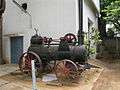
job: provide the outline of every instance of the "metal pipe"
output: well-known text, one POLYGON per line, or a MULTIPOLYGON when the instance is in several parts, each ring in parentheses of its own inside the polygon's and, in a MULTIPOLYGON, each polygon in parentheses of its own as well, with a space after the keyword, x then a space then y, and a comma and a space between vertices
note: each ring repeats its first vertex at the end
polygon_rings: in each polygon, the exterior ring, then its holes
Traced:
POLYGON ((36 60, 31 60, 32 68, 32 90, 37 90, 36 81, 35 69, 35 65, 34 61, 36 60))
MULTIPOLYGON (((49 44, 43 44, 46 45, 61 45, 58 43, 51 43, 49 44)), ((73 45, 73 43, 68 43, 68 45, 73 45)), ((76 43, 78 43, 77 41, 76 43)))
POLYGON ((84 41, 83 30, 83 0, 78 0, 78 10, 79 14, 78 12, 79 20, 79 24, 78 37, 78 45, 82 45, 84 41))

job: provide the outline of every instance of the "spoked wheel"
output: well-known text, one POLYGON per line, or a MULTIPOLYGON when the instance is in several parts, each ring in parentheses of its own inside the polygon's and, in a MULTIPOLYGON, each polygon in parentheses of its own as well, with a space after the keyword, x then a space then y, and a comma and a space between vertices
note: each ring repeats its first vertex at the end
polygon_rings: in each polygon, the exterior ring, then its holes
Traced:
POLYGON ((64 38, 69 42, 67 43, 71 43, 75 44, 77 40, 75 35, 71 33, 69 33, 64 36, 64 38))
POLYGON ((56 65, 55 70, 56 76, 60 82, 64 82, 68 81, 73 82, 78 79, 78 74, 77 76, 78 69, 75 63, 69 60, 65 59, 66 60, 59 61, 56 65))
POLYGON ((19 66, 20 70, 24 73, 32 75, 31 74, 32 68, 31 64, 31 60, 35 60, 35 67, 37 74, 42 71, 42 64, 41 60, 37 54, 33 52, 25 52, 20 58, 19 62, 19 66))

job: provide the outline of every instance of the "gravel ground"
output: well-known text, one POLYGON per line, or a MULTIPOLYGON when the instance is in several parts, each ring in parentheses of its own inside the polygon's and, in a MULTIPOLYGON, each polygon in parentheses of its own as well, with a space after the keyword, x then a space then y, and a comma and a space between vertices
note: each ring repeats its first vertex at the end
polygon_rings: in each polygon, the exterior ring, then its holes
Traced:
MULTIPOLYGON (((42 82, 40 78, 37 81, 37 86, 38 90, 73 90, 71 89, 76 90, 91 90, 92 87, 95 81, 96 81, 100 74, 102 70, 103 69, 99 69, 98 68, 94 69, 86 70, 83 74, 83 76, 78 84, 69 84, 69 81, 66 85, 62 86, 58 86, 58 84, 53 86, 52 85, 48 85, 44 82, 42 82)), ((0 90, 30 90, 32 86, 32 84, 30 76, 29 76, 22 74, 19 70, 17 71, 16 71, 12 73, 4 75, 0 77, 0 90)), ((7 67, 6 69, 8 69, 7 67)))
POLYGON ((103 72, 100 74, 100 76, 96 82, 95 82, 93 87, 92 90, 120 90, 120 60, 113 60, 107 59, 104 59, 100 60, 93 60, 95 61, 91 60, 90 62, 100 66, 104 68, 103 72))
POLYGON ((3 65, 0 65, 0 76, 3 76, 10 73, 15 71, 19 69, 18 66, 19 65, 11 64, 7 64, 3 65))
MULTIPOLYGON (((38 79, 37 82, 37 86, 38 90, 120 90, 120 60, 113 60, 107 59, 104 59, 100 60, 89 60, 89 63, 99 66, 105 69, 94 69, 86 70, 83 74, 83 76, 79 83, 80 84, 71 85, 65 86, 67 85, 61 86, 50 86, 45 84, 47 83, 42 82, 41 79, 38 79)), ((15 65, 8 65, 4 66, 0 66, 0 90, 30 90, 32 85, 31 80, 31 78, 26 75, 23 74, 19 71, 18 70, 16 74, 16 70, 19 68, 15 65), (15 72, 11 74, 10 74, 11 72, 15 72)))

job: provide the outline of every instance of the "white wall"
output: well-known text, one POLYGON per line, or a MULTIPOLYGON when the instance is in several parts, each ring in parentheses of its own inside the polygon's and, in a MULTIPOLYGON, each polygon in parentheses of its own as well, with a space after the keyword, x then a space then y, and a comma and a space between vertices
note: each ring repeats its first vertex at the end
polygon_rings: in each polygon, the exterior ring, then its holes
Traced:
POLYGON ((98 0, 92 0, 97 8, 98 10, 99 12, 100 10, 100 1, 98 0))
POLYGON ((33 20, 34 27, 38 27, 40 31, 40 34, 44 36, 48 35, 46 36, 50 37, 49 36, 51 37, 58 38, 61 36, 65 36, 64 35, 69 32, 76 33, 76 8, 75 10, 76 5, 75 0, 35 0, 37 1, 32 1, 31 4, 33 20))
MULTIPOLYGON (((28 4, 28 11, 31 13, 33 22, 33 28, 36 27, 40 29, 39 33, 40 32, 43 36, 44 35, 55 37, 58 37, 59 34, 59 37, 64 35, 65 34, 69 32, 76 33, 76 5, 75 0, 50 0, 52 1, 46 0, 27 0, 29 1, 24 0, 20 1, 18 0, 19 3, 23 2, 27 2, 28 4)), ((29 29, 29 16, 25 15, 15 4, 13 4, 12 0, 7 0, 7 6, 4 17, 4 23, 5 21, 4 28, 5 26, 4 34, 21 33, 25 34, 23 33, 27 32, 27 29, 29 29)))
MULTIPOLYGON (((3 18, 3 30, 4 28, 3 33, 3 56, 5 60, 10 60, 10 39, 9 34, 23 34, 25 37, 24 36, 24 41, 26 41, 26 44, 27 42, 29 43, 28 40, 25 39, 26 37, 26 34, 30 35, 27 33, 30 33, 28 32, 32 30, 30 29, 29 28, 29 17, 27 16, 17 7, 15 6, 17 5, 13 4, 12 0, 7 0, 6 4, 6 8, 3 18)), ((24 46, 25 49, 26 45, 29 45, 27 44, 25 45, 24 46)))
POLYGON ((4 34, 8 34, 19 33, 25 33, 23 31, 29 27, 29 17, 24 14, 12 1, 13 0, 7 0, 7 4, 4 16, 4 27, 5 31, 4 29, 4 34))
MULTIPOLYGON (((15 0, 19 2, 19 3, 26 2, 28 3, 28 11, 31 13, 33 22, 33 28, 35 27, 39 29, 39 33, 43 36, 53 37, 54 38, 58 38, 65 35, 67 33, 72 33, 77 34, 76 31, 76 5, 75 0, 15 0)), ((12 34, 21 35, 21 33, 24 37, 24 51, 26 51, 30 43, 30 38, 34 33, 35 32, 31 29, 30 28, 30 24, 29 19, 30 17, 25 14, 14 4, 13 4, 12 0, 7 0, 6 10, 4 16, 4 23, 3 28, 4 26, 4 30, 3 35, 4 33, 3 40, 3 49, 4 59, 10 60, 10 36, 8 35, 12 34)))
POLYGON ((83 0, 83 30, 84 32, 88 32, 88 18, 92 21, 94 26, 97 28, 98 28, 98 20, 96 16, 96 14, 92 9, 90 6, 92 6, 86 1, 88 0, 83 0))

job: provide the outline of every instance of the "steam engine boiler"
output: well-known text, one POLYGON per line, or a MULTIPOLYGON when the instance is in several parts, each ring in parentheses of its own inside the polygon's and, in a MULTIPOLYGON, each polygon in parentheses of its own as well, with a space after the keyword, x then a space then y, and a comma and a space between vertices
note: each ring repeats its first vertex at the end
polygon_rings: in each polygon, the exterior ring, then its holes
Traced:
POLYGON ((84 64, 87 60, 87 51, 83 45, 81 45, 81 46, 77 44, 77 39, 75 35, 71 33, 69 33, 57 40, 55 39, 44 37, 42 37, 37 34, 33 36, 32 36, 30 41, 31 43, 28 49, 28 51, 23 54, 20 59, 19 66, 21 71, 25 73, 31 72, 31 60, 35 60, 35 65, 36 71, 40 72, 45 70, 45 68, 49 66, 49 68, 50 68, 49 64, 53 61, 54 63, 53 68, 58 78, 62 77, 66 78, 67 77, 71 78, 75 78, 76 75, 77 77, 76 72, 77 72, 79 68, 79 64, 84 64), (72 71, 72 76, 71 74, 72 71))

